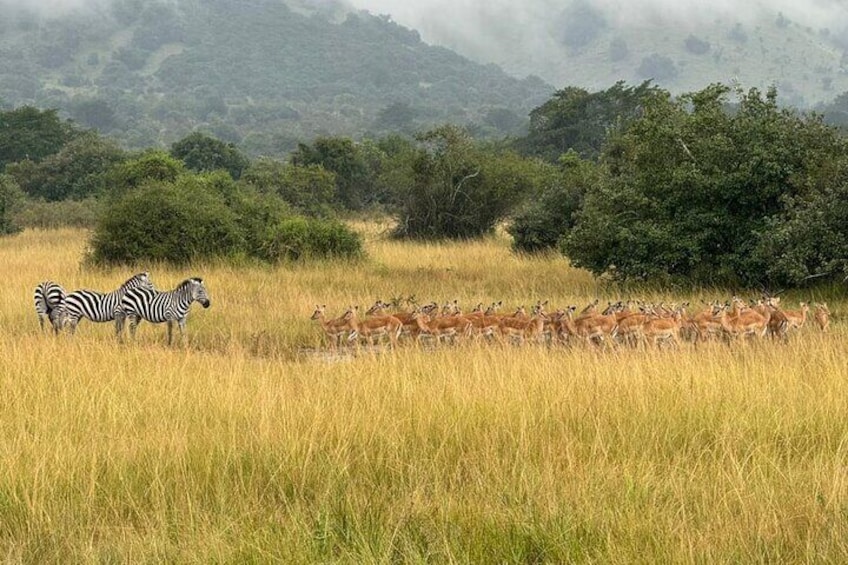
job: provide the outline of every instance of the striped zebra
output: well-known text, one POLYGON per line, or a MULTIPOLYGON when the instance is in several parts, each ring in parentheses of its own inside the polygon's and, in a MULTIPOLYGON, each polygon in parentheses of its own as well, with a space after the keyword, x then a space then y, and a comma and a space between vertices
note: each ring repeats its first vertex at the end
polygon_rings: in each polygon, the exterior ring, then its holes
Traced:
POLYGON ((70 333, 74 333, 77 325, 82 318, 86 318, 94 322, 108 322, 115 319, 115 313, 119 306, 124 295, 131 289, 139 288, 152 290, 154 288, 147 272, 142 272, 135 275, 126 281, 116 290, 106 294, 89 290, 78 290, 71 293, 66 296, 62 313, 63 327, 69 328, 70 333))
POLYGON ((168 345, 172 343, 173 322, 178 323, 181 339, 184 335, 186 320, 191 304, 195 301, 199 302, 204 308, 208 308, 211 304, 207 291, 201 278, 194 277, 185 280, 177 286, 174 290, 163 292, 145 288, 135 288, 128 291, 121 300, 120 309, 116 314, 116 335, 120 341, 122 337, 124 319, 129 318, 130 337, 134 338, 137 327, 142 319, 154 323, 167 323, 168 335, 168 345))
POLYGON ((61 307, 66 296, 66 293, 62 286, 50 280, 40 282, 35 288, 34 293, 34 301, 36 313, 38 316, 42 333, 44 331, 45 319, 49 319, 55 333, 59 332, 61 325, 61 307))

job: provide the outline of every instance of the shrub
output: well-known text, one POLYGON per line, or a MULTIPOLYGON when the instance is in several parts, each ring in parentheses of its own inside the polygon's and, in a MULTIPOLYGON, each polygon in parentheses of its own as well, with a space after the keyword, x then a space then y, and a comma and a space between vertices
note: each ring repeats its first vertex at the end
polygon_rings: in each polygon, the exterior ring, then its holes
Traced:
POLYGON ((594 184, 597 176, 597 168, 593 162, 581 160, 574 151, 564 154, 560 161, 561 170, 551 175, 539 197, 531 199, 514 219, 508 230, 513 239, 513 249, 520 252, 533 253, 555 249, 561 237, 570 231, 574 224, 575 215, 582 205, 583 196, 588 186, 594 184))
POLYGON ((319 219, 299 217, 291 217, 281 221, 269 231, 262 253, 264 259, 272 261, 317 258, 338 258, 355 259, 364 255, 361 237, 341 223, 335 220, 319 219))
POLYGON ((329 257, 356 257, 362 254, 362 243, 358 236, 341 223, 293 216, 287 204, 275 195, 263 193, 235 182, 224 171, 203 175, 184 174, 173 183, 157 181, 149 182, 110 200, 96 226, 91 242, 90 260, 95 263, 116 264, 156 261, 184 264, 196 259, 253 257, 267 261, 290 260, 329 257))
POLYGON ((411 169, 412 178, 398 190, 398 225, 394 232, 397 237, 425 239, 459 239, 477 237, 493 230, 496 223, 508 215, 530 191, 533 184, 533 171, 524 160, 512 153, 487 153, 476 147, 467 133, 453 126, 443 126, 419 136, 420 147, 412 158, 411 169))
POLYGON ((244 240, 234 212, 227 207, 221 197, 199 183, 190 180, 175 184, 157 182, 148 184, 129 192, 108 206, 96 227, 91 243, 91 259, 96 263, 136 263, 140 261, 161 261, 184 265, 194 259, 219 256, 233 256, 244 251, 244 240))

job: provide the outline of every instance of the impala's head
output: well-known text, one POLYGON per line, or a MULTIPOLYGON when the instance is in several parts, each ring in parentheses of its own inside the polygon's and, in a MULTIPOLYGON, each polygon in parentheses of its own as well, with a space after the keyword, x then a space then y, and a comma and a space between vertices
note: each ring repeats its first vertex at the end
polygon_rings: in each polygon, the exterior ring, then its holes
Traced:
POLYGON ((437 302, 431 302, 419 308, 424 314, 431 315, 439 309, 437 302))
POLYGON ((371 315, 376 314, 380 312, 390 305, 378 299, 366 312, 366 315, 371 315))
POLYGON ((816 311, 817 312, 821 312, 829 315, 830 313, 829 309, 826 303, 822 302, 823 303, 816 303, 814 304, 816 311))
POLYGON ((324 305, 316 305, 316 307, 313 313, 310 318, 312 320, 317 320, 323 317, 324 317, 325 313, 326 306, 324 305))

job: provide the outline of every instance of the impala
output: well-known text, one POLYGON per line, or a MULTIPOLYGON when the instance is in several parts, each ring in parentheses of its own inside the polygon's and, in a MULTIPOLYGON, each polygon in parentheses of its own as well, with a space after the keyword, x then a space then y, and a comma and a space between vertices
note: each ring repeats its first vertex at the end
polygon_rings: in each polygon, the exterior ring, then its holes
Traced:
POLYGON ((472 335, 473 329, 472 320, 461 315, 455 315, 443 316, 432 318, 420 311, 412 313, 418 327, 419 333, 425 333, 434 337, 437 343, 444 338, 450 338, 455 341, 457 337, 468 337, 472 335))
POLYGON ((770 317, 770 311, 767 311, 765 315, 745 306, 743 302, 737 297, 733 297, 731 312, 728 313, 726 307, 721 311, 719 315, 722 325, 733 337, 744 336, 755 336, 764 337, 768 330, 768 324, 770 317))
POLYGON ((348 341, 352 341, 359 336, 363 337, 369 344, 374 344, 373 338, 378 338, 386 335, 394 348, 402 330, 403 324, 394 315, 374 316, 361 319, 358 316, 358 307, 353 307, 345 314, 354 332, 348 337, 348 341))
POLYGON ((340 317, 328 320, 325 313, 327 309, 325 305, 317 305, 310 319, 317 322, 322 328, 329 339, 331 344, 334 348, 339 346, 345 334, 354 331, 350 323, 350 317, 347 312, 340 317))
POLYGON ((814 319, 816 323, 823 332, 827 332, 829 327, 831 313, 826 303, 814 303, 815 310, 814 313, 814 319))
POLYGON ((672 311, 670 316, 656 317, 649 317, 647 321, 643 324, 642 331, 646 340, 652 340, 655 347, 658 347, 661 341, 670 341, 679 347, 679 335, 682 325, 682 321, 684 314, 684 309, 680 308, 672 311))
POLYGON ((792 329, 799 329, 803 327, 806 321, 807 315, 809 311, 809 305, 805 302, 800 302, 800 310, 790 311, 783 311, 787 319, 787 330, 792 329))
POLYGON ((526 339, 534 339, 538 341, 544 336, 544 325, 547 317, 543 312, 539 311, 529 318, 511 317, 504 317, 498 326, 501 339, 516 338, 522 345, 526 339))

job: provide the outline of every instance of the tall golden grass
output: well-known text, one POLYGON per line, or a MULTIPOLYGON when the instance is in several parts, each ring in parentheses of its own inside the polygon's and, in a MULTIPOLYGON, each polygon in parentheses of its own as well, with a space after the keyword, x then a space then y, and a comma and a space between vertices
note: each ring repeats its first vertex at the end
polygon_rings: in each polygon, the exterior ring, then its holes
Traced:
POLYGON ((827 336, 808 326, 787 344, 713 344, 697 349, 595 351, 585 348, 463 346, 422 349, 414 347, 335 358, 307 353, 319 347, 323 336, 308 319, 316 303, 333 309, 403 294, 467 304, 500 299, 510 306, 546 298, 556 305, 583 303, 608 291, 558 258, 534 259, 512 256, 504 239, 452 244, 394 244, 369 231, 369 261, 275 268, 199 264, 183 270, 147 264, 157 287, 170 288, 190 274, 205 277, 213 302, 210 310, 192 309, 185 345, 166 347, 163 326, 141 325, 136 343, 116 344, 111 326, 82 322, 75 337, 40 334, 32 303, 32 287, 47 277, 74 288, 114 289, 133 269, 92 270, 79 267, 87 233, 76 230, 32 231, 0 240, 0 404, 0 556, 10 562, 573 562, 846 562, 848 558, 848 355, 845 331, 837 319, 827 336))

